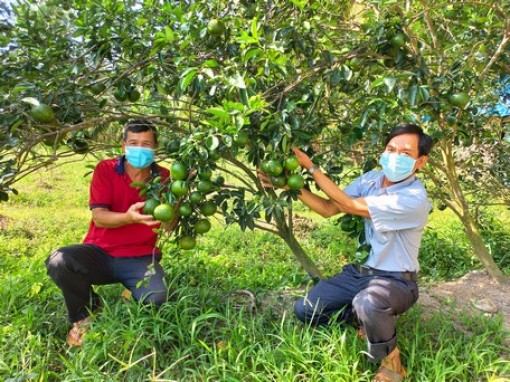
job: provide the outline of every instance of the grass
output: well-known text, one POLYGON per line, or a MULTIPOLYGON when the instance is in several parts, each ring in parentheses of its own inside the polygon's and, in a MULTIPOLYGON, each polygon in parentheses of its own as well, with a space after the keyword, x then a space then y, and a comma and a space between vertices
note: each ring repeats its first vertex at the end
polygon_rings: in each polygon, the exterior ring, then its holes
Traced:
MULTIPOLYGON (((35 174, 19 183, 20 195, 0 206, 1 225, 0 238, 0 355, 0 380, 11 381, 352 381, 369 381, 377 367, 366 360, 364 342, 358 338, 354 329, 335 326, 312 328, 297 322, 292 315, 292 302, 303 293, 301 287, 308 279, 282 240, 262 232, 242 232, 236 227, 224 227, 216 223, 212 231, 201 239, 196 251, 180 252, 172 245, 166 245, 163 264, 168 274, 168 285, 174 291, 173 300, 159 309, 142 307, 130 300, 121 299, 121 285, 98 287, 104 303, 104 309, 94 322, 84 347, 69 350, 64 342, 68 327, 62 298, 59 291, 46 275, 44 260, 55 247, 79 242, 86 231, 90 213, 87 208, 88 182, 83 164, 74 163, 35 174), (255 309, 244 296, 233 293, 241 289, 253 292, 257 301, 255 309)), ((497 381, 510 376, 510 354, 504 344, 501 317, 463 316, 448 311, 424 312, 417 306, 398 319, 399 344, 413 381, 497 381)), ((433 213, 424 243, 423 254, 425 275, 431 280, 459 275, 477 265, 456 222, 449 215, 433 213)), ((338 270, 355 243, 344 236, 335 224, 309 215, 315 219, 316 227, 300 238, 304 247, 328 275, 338 270)))

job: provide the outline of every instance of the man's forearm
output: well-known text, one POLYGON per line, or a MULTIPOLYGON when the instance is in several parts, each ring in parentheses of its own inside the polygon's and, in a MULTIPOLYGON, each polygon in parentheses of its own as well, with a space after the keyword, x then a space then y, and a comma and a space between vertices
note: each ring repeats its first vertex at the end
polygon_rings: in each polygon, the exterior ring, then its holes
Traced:
POLYGON ((336 213, 342 212, 357 215, 368 218, 370 217, 367 205, 363 198, 353 199, 340 189, 336 183, 335 183, 319 170, 318 170, 313 173, 312 177, 323 192, 329 197, 331 202, 336 206, 336 213))
POLYGON ((135 223, 131 221, 129 212, 115 212, 104 209, 94 209, 92 212, 92 216, 95 224, 97 227, 106 228, 117 228, 125 225, 135 223))

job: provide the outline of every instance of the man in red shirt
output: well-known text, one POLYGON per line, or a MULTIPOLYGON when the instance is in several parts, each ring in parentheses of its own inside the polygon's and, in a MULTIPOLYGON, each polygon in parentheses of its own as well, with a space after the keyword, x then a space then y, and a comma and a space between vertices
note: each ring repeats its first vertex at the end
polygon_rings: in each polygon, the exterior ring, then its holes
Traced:
POLYGON ((92 218, 88 232, 82 244, 72 245, 60 248, 53 252, 46 261, 48 274, 62 291, 67 309, 69 319, 73 326, 67 337, 67 343, 71 346, 80 346, 91 314, 100 307, 100 297, 92 290, 92 285, 99 285, 121 283, 130 290, 134 299, 144 304, 160 305, 167 300, 167 289, 164 282, 164 272, 160 264, 161 252, 156 246, 157 236, 152 230, 161 224, 150 215, 143 214, 141 210, 145 202, 139 194, 139 189, 130 186, 134 182, 146 182, 160 175, 163 183, 169 179, 169 171, 154 162, 154 150, 157 146, 157 129, 148 121, 136 120, 127 123, 123 129, 122 144, 123 155, 114 159, 107 159, 99 162, 95 169, 90 187, 90 198, 89 205, 92 212, 92 218))

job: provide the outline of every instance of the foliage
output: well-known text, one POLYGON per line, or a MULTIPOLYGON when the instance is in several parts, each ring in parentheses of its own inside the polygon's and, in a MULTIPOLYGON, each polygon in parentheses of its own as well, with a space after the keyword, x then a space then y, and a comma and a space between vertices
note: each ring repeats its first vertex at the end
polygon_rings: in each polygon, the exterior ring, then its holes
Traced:
POLYGON ((345 178, 344 167, 354 159, 365 171, 375 167, 384 135, 398 122, 421 122, 438 143, 427 174, 436 186, 431 192, 458 215, 477 255, 494 276, 501 273, 482 243, 474 212, 488 200, 508 204, 508 146, 500 119, 487 116, 486 108, 497 101, 497 89, 509 66, 507 53, 509 26, 504 7, 496 1, 461 3, 443 1, 402 4, 392 1, 371 1, 353 5, 353 1, 221 1, 202 2, 144 1, 65 1, 44 0, 19 3, 13 9, 15 18, 1 23, 5 32, 0 53, 2 76, 0 107, 0 199, 5 200, 14 189, 15 182, 30 172, 75 153, 98 152, 116 145, 113 133, 126 118, 142 115, 158 124, 162 130, 161 156, 180 159, 190 168, 208 167, 217 173, 231 171, 237 182, 223 186, 214 197, 228 223, 239 223, 243 229, 262 228, 283 237, 296 255, 306 263, 307 256, 293 237, 292 222, 295 193, 264 190, 254 171, 268 160, 283 161, 292 145, 302 146, 333 179, 345 178), (40 123, 29 111, 40 102, 53 108, 55 120, 40 123), (229 171, 223 161, 236 168, 229 171))

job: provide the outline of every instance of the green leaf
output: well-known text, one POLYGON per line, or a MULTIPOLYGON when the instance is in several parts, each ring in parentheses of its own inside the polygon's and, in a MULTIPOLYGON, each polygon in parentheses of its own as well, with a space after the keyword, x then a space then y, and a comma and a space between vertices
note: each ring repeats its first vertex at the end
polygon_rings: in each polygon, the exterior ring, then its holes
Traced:
POLYGON ((384 84, 385 78, 383 77, 378 77, 377 79, 370 84, 370 88, 372 88, 372 89, 380 86, 384 84))
POLYGON ((219 145, 220 141, 219 140, 215 135, 210 135, 212 136, 208 136, 205 143, 208 150, 211 151, 215 150, 219 145))
POLYGON ((384 78, 384 83, 386 87, 387 92, 389 93, 392 91, 396 84, 396 78, 392 77, 388 77, 384 78))
POLYGON ((181 90, 185 90, 198 73, 198 69, 196 68, 189 68, 185 70, 181 76, 181 79, 179 83, 179 87, 181 90))
POLYGON ((244 77, 238 74, 234 77, 230 77, 228 80, 229 84, 235 87, 242 89, 246 89, 246 85, 244 79, 244 77))
POLYGON ((215 116, 222 119, 227 120, 229 119, 229 113, 224 108, 218 107, 213 107, 206 109, 206 112, 215 116))
POLYGON ((218 62, 216 60, 212 59, 209 59, 204 62, 204 66, 210 68, 215 68, 219 66, 218 62))
POLYGON ((36 98, 30 97, 26 97, 21 99, 22 102, 35 106, 37 106, 41 103, 36 98))
POLYGON ((257 40, 258 40, 258 23, 256 18, 253 18, 250 28, 252 37, 257 40))

